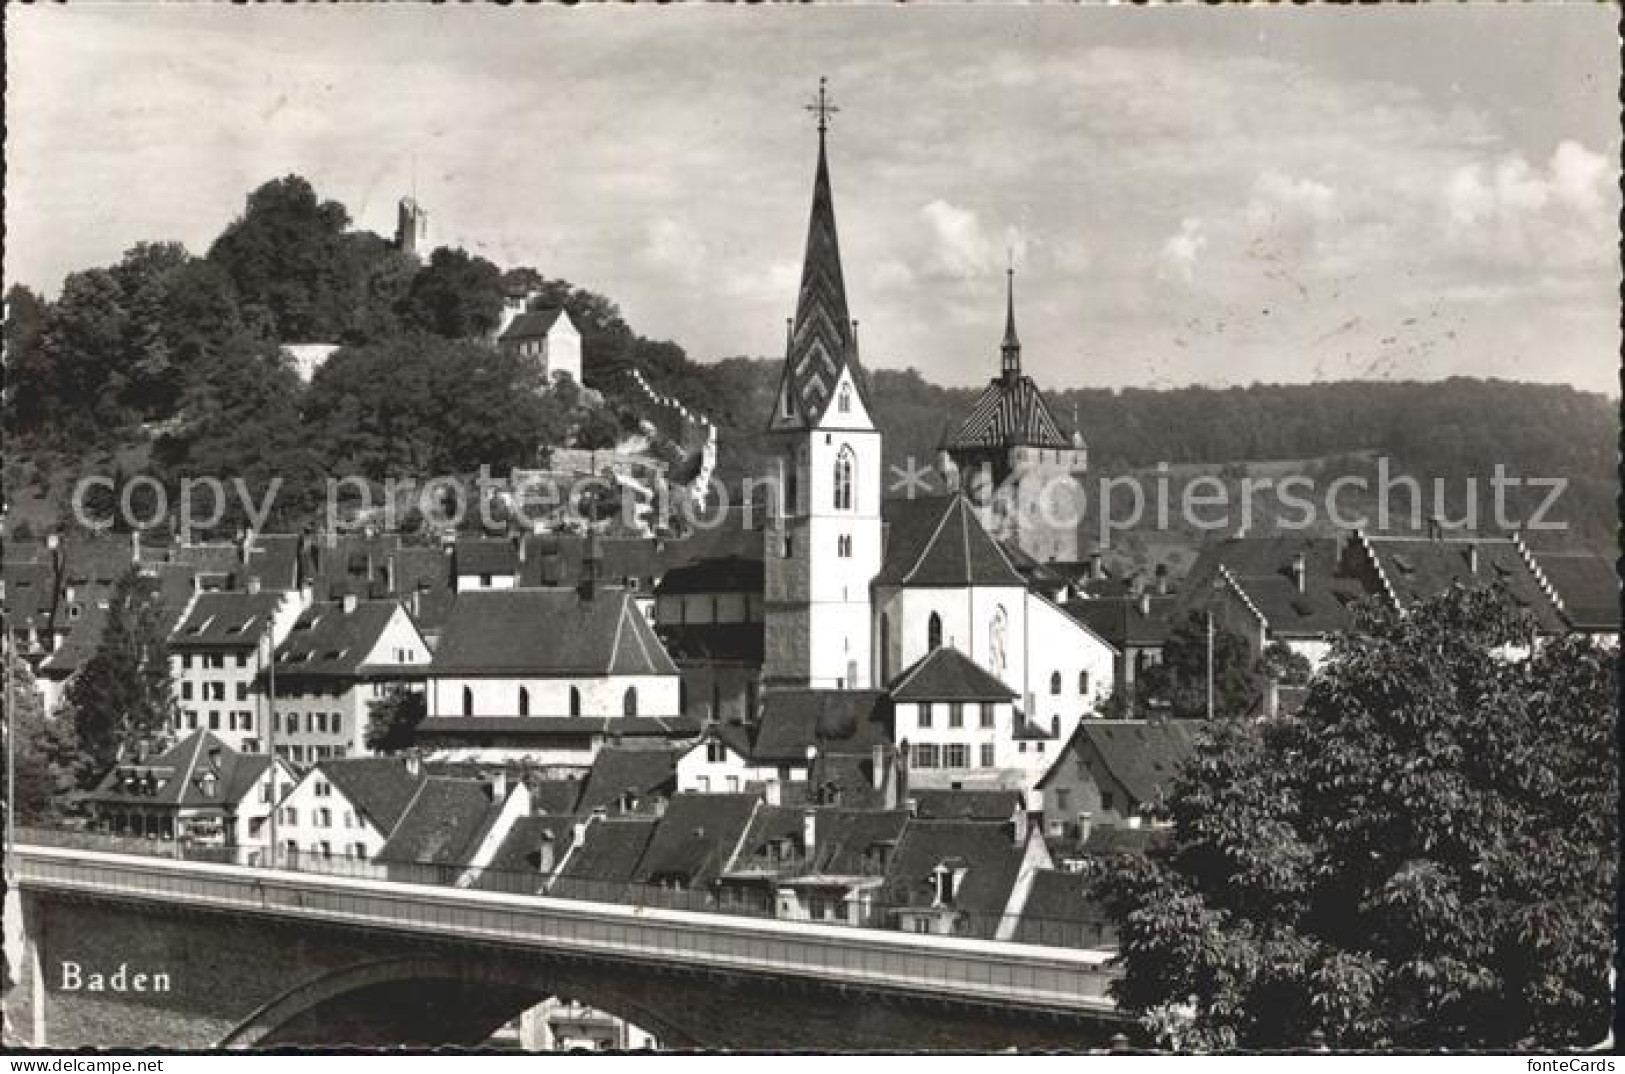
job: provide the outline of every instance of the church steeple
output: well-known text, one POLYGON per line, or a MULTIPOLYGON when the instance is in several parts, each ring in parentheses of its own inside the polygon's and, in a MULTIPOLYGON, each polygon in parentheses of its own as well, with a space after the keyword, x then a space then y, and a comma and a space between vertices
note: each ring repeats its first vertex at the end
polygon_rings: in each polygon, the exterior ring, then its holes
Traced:
POLYGON ((779 400, 772 425, 774 429, 807 428, 818 424, 831 399, 844 369, 857 366, 855 341, 846 298, 826 149, 828 117, 839 110, 827 100, 824 82, 821 78, 818 100, 807 108, 817 114, 819 142, 813 196, 796 311, 790 327, 779 400))
POLYGON ((1007 319, 1004 336, 1001 346, 1001 370, 1002 378, 1007 384, 1019 379, 1021 372, 1021 345, 1016 331, 1013 298, 1013 264, 1007 268, 1007 319))

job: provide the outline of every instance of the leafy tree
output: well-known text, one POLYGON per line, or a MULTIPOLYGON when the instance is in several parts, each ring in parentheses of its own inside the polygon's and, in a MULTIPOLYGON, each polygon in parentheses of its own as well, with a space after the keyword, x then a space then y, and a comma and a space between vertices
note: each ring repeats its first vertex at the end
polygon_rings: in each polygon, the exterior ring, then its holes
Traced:
POLYGON ((31 432, 44 426, 56 406, 56 373, 42 344, 42 337, 49 315, 49 304, 29 288, 14 284, 6 293, 4 336, 6 363, 3 416, 6 429, 14 434, 31 432))
POLYGON ((53 431, 65 442, 74 440, 95 445, 105 444, 129 424, 133 416, 121 403, 130 384, 130 372, 125 361, 125 339, 130 324, 123 293, 115 276, 106 269, 93 269, 68 275, 60 299, 52 306, 41 336, 41 368, 49 370, 51 405, 44 409, 53 416, 53 431))
POLYGON ((1266 678, 1286 686, 1302 686, 1308 683, 1312 675, 1312 666, 1307 657, 1293 650, 1283 642, 1276 640, 1266 647, 1260 659, 1259 673, 1266 678))
POLYGON ((14 737, 15 778, 14 791, 18 822, 28 823, 50 818, 60 812, 67 796, 74 790, 73 760, 78 750, 71 723, 46 717, 34 677, 25 662, 9 651, 5 656, 9 687, 5 701, 5 734, 14 737))
POLYGON ((369 702, 369 719, 366 737, 367 748, 379 753, 394 754, 411 748, 415 742, 417 728, 426 715, 426 701, 423 693, 398 687, 381 697, 369 702))
POLYGON ((1618 777, 1614 757, 1615 655, 1578 639, 1552 641, 1522 660, 1511 647, 1528 646, 1534 623, 1499 591, 1458 589, 1400 613, 1362 605, 1357 629, 1336 643, 1297 717, 1215 723, 1171 791, 1172 840, 1167 849, 1103 872, 1098 892, 1121 927, 1124 975, 1117 987, 1120 1002, 1162 1033, 1165 1043, 1191 1048, 1302 1047, 1317 1028, 1343 1048, 1557 1049, 1592 1043, 1606 1033, 1618 837, 1618 777))
POLYGON ((308 342, 336 339, 354 307, 357 284, 347 265, 345 235, 350 216, 342 203, 321 200, 308 181, 296 174, 267 182, 248 195, 245 210, 215 241, 206 256, 230 276, 246 309, 263 312, 277 341, 308 342))
MULTIPOLYGON (((1148 666, 1141 674, 1139 693, 1144 700, 1167 705, 1176 718, 1195 718, 1207 715, 1208 647, 1207 619, 1204 613, 1195 610, 1175 625, 1163 647, 1163 663, 1148 666)), ((1221 717, 1245 716, 1255 711, 1262 696, 1262 684, 1255 662, 1245 639, 1216 622, 1213 635, 1214 716, 1221 717)))
POLYGON ((451 339, 471 339, 487 335, 496 328, 500 320, 504 295, 501 271, 491 262, 460 249, 441 247, 433 252, 428 263, 413 279, 404 301, 404 316, 409 325, 451 339))
POLYGON ((110 596, 105 627, 98 648, 69 683, 64 696, 63 717, 70 721, 80 748, 74 774, 81 788, 93 786, 127 749, 149 749, 167 736, 173 712, 168 650, 162 626, 162 604, 156 580, 132 568, 118 579, 110 596))

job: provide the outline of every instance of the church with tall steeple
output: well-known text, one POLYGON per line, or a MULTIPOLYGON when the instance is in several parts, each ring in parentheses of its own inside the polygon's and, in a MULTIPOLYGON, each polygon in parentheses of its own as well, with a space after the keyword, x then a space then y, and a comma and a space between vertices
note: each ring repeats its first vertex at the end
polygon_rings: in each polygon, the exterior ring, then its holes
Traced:
POLYGON ((783 372, 769 429, 775 450, 777 496, 772 519, 764 534, 764 685, 857 689, 871 686, 869 580, 879 572, 881 553, 881 436, 872 419, 869 395, 858 355, 856 325, 848 312, 826 148, 829 105, 821 82, 818 104, 818 153, 803 268, 794 317, 789 326, 783 372))
POLYGON ((1087 448, 1079 431, 1065 435, 1035 382, 1021 370, 1021 347, 1015 321, 1014 266, 1007 270, 1007 312, 998 376, 992 379, 957 430, 943 443, 943 472, 950 486, 962 489, 975 506, 980 520, 998 540, 1013 542, 1024 553, 1041 562, 1078 560, 1078 522, 1070 522, 1081 510, 1082 498, 1075 476, 1087 470, 1087 448))

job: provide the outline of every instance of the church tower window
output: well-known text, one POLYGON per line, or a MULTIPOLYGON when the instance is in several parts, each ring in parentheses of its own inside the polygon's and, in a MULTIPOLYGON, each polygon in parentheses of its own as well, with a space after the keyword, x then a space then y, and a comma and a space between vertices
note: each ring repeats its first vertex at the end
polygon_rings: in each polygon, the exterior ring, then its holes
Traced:
POLYGON ((638 696, 636 687, 628 687, 623 697, 623 716, 635 718, 638 714, 638 696))
POLYGON ((932 612, 928 621, 928 650, 934 650, 942 646, 942 620, 938 613, 932 612))
POLYGON ((851 389, 850 385, 843 385, 839 393, 837 406, 839 413, 844 414, 850 413, 851 407, 851 389))
POLYGON ((838 510, 851 510, 853 506, 853 484, 854 454, 849 446, 843 446, 837 456, 834 471, 834 507, 838 510))

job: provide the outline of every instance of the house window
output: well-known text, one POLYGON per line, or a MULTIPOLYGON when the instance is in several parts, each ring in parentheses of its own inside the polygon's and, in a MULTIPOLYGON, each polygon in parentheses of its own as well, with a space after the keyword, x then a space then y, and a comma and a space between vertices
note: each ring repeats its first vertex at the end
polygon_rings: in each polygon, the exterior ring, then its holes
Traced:
POLYGON ((316 809, 315 820, 316 827, 326 828, 331 827, 331 811, 327 808, 316 809))
POLYGON ((240 682, 236 684, 236 699, 240 701, 246 701, 249 697, 249 684, 246 682, 240 682))
POLYGON ((727 758, 727 748, 723 743, 713 740, 706 743, 706 759, 708 763, 724 763, 727 758))
POLYGON ((850 558, 852 553, 852 544, 850 535, 839 535, 837 539, 837 553, 839 558, 850 558))
POLYGON ((949 705, 949 715, 948 726, 951 728, 959 728, 963 727, 963 704, 959 702, 951 702, 949 705))
POLYGON ((725 777, 726 781, 726 785, 728 793, 737 793, 739 790, 739 777, 735 775, 730 775, 725 777))
POLYGON ((942 646, 942 620, 938 613, 932 612, 928 621, 928 650, 934 650, 942 646))
POLYGON ((298 825, 298 810, 293 807, 287 807, 283 809, 282 823, 290 825, 298 825))
POLYGON ((1053 695, 1060 695, 1062 691, 1062 678, 1058 671, 1051 674, 1050 681, 1050 693, 1053 695))
POLYGON ((697 793, 708 793, 710 785, 709 777, 702 775, 696 777, 695 781, 697 793))
POLYGON ((628 687, 623 696, 623 716, 635 718, 638 714, 638 697, 636 687, 628 687))
POLYGON ((466 686, 462 690, 462 711, 464 716, 472 716, 474 711, 474 703, 472 689, 466 686))
POLYGON ((853 478, 854 454, 849 446, 843 446, 836 458, 834 474, 834 507, 838 510, 851 510, 853 506, 853 478))
POLYGON ((248 655, 245 653, 240 653, 236 655, 236 666, 239 668, 246 668, 248 665, 248 655))
POLYGON ((490 588, 492 584, 492 575, 488 573, 481 573, 479 577, 479 583, 481 588, 490 588))
POLYGON ((1087 670, 1079 671, 1078 682, 1078 690, 1079 694, 1087 694, 1089 690, 1089 674, 1087 670))
POLYGON ((578 687, 572 686, 569 693, 569 715, 574 716, 580 716, 582 709, 581 695, 578 687))
POLYGON ((993 728, 995 725, 995 706, 991 703, 983 701, 980 705, 980 710, 979 723, 982 728, 993 728))
POLYGON ((530 716, 530 695, 527 687, 521 686, 518 691, 518 716, 530 716))
POLYGON ((995 766, 995 746, 991 743, 984 743, 980 745, 980 766, 984 768, 990 768, 995 766))
POLYGON ((183 700, 191 700, 193 697, 193 684, 189 681, 181 683, 181 696, 183 700))
POLYGON ((210 654, 207 659, 207 666, 212 669, 224 669, 224 654, 215 653, 217 654, 210 654))
POLYGON ((338 734, 342 733, 342 715, 339 713, 333 713, 331 716, 331 733, 338 734))
POLYGON ((1070 794, 1068 790, 1063 788, 1056 789, 1056 812, 1064 814, 1069 810, 1070 802, 1070 794))
POLYGON ((1051 726, 1051 737, 1060 738, 1060 717, 1057 715, 1052 715, 1051 726))
POLYGON ((216 731, 220 729, 220 715, 218 711, 210 711, 208 714, 208 725, 210 730, 216 731))
POLYGON ((1103 791, 1101 794, 1101 806, 1103 811, 1115 811, 1115 797, 1113 791, 1103 791))
POLYGON ((937 768, 939 760, 939 750, 937 744, 922 744, 913 745, 913 767, 922 769, 937 768))
POLYGON ((791 534, 785 534, 782 539, 781 546, 781 558, 789 559, 793 557, 793 539, 791 534))
POLYGON ((314 796, 319 798, 331 796, 331 784, 325 780, 317 779, 313 785, 313 792, 314 796))
POLYGON ((969 768, 969 747, 965 744, 948 744, 944 750, 944 767, 960 769, 969 768))
POLYGON ((930 729, 933 725, 933 705, 929 702, 923 702, 918 705, 918 726, 922 729, 930 729))

